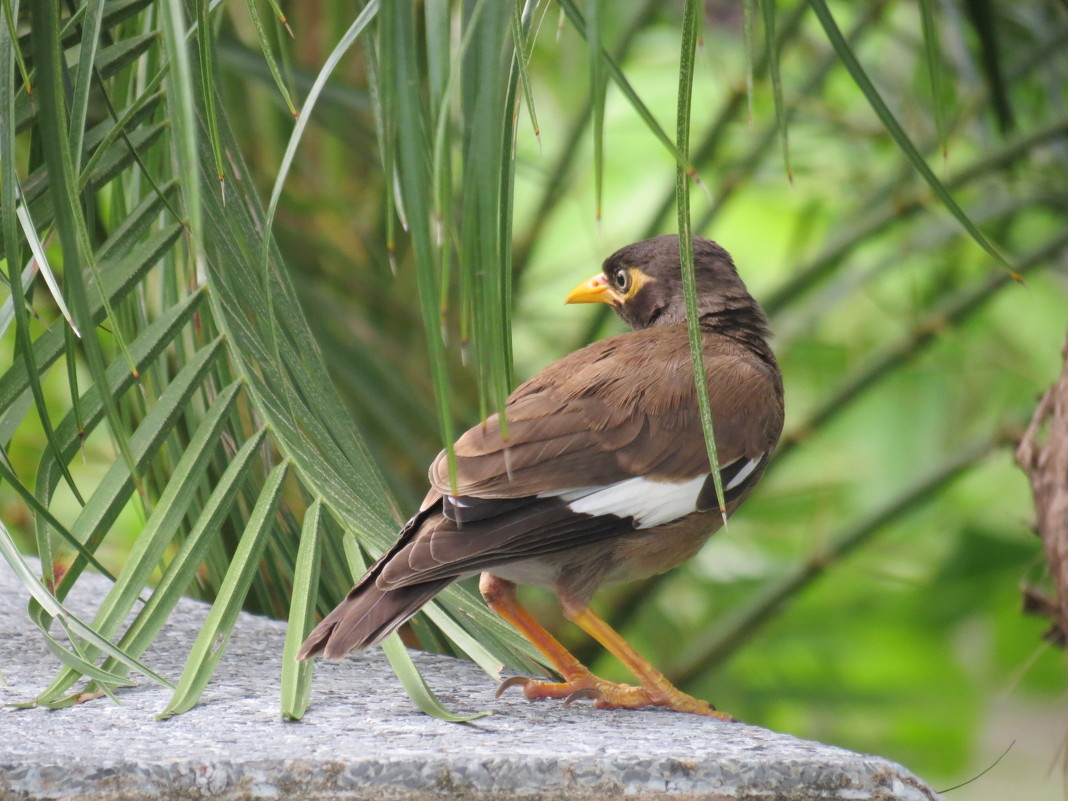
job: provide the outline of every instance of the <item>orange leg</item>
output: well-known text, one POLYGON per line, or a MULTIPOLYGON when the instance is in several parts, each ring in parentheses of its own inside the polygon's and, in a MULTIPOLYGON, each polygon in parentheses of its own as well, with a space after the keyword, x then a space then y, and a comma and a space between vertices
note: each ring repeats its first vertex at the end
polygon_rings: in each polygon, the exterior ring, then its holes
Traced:
POLYGON ((531 699, 550 698, 565 698, 567 703, 576 698, 591 697, 599 708, 638 708, 651 705, 659 705, 678 711, 711 716, 726 720, 734 719, 717 711, 710 704, 691 697, 674 688, 667 679, 650 665, 606 623, 587 608, 571 610, 564 606, 565 615, 593 637, 622 662, 641 681, 641 686, 621 685, 601 679, 593 674, 583 665, 518 603, 514 584, 484 573, 480 581, 480 590, 491 609, 507 621, 541 652, 565 681, 556 683, 516 677, 505 681, 498 689, 498 696, 511 686, 522 685, 524 696, 531 699))
POLYGON ((648 697, 648 704, 662 706, 677 711, 711 716, 733 722, 734 717, 718 711, 708 702, 695 698, 675 688, 665 676, 657 670, 599 616, 587 607, 576 610, 564 608, 565 615, 599 643, 614 656, 639 680, 641 688, 648 697))
MULTIPOLYGON (((532 617, 529 612, 518 603, 515 585, 484 572, 480 578, 479 589, 491 609, 511 625, 540 651, 566 682, 562 684, 552 684, 530 680, 523 692, 528 698, 543 697, 568 697, 593 676, 566 648, 532 617)), ((505 681, 498 693, 513 685, 505 681)))

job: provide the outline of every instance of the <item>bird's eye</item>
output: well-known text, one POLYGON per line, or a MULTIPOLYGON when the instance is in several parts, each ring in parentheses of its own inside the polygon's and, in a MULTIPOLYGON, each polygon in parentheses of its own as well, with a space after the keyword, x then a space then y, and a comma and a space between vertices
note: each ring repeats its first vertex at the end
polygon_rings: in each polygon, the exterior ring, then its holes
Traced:
POLYGON ((622 293, 626 293, 630 287, 631 279, 630 270, 620 270, 614 274, 613 279, 616 288, 622 293))

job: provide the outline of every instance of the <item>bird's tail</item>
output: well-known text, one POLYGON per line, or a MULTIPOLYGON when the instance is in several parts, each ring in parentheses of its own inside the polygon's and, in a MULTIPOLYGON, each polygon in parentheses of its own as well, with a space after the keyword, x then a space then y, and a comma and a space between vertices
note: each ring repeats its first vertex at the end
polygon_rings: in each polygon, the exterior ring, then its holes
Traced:
POLYGON ((331 660, 340 659, 351 651, 360 652, 378 643, 418 612, 422 606, 454 580, 453 577, 385 590, 378 588, 373 577, 369 576, 350 591, 347 597, 316 626, 301 646, 296 659, 303 660, 319 655, 331 660))

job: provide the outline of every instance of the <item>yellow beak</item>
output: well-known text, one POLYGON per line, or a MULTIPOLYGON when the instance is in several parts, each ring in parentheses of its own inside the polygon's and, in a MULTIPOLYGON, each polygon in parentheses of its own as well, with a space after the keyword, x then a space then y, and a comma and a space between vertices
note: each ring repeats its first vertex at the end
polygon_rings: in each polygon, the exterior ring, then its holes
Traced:
POLYGON ((603 273, 599 273, 575 287, 566 297, 565 303, 569 304, 586 303, 603 303, 611 305, 619 305, 623 300, 608 282, 607 278, 603 273))

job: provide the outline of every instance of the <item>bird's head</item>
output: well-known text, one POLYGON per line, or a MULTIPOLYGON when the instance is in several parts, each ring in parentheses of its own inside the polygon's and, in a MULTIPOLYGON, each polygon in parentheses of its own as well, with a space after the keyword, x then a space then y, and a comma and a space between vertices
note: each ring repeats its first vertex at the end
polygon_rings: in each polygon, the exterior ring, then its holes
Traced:
MULTIPOLYGON (((685 307, 677 235, 663 235, 627 246, 614 253, 604 262, 603 271, 574 288, 566 299, 566 303, 589 303, 596 302, 608 304, 634 330, 653 326, 678 324, 685 321, 685 307)), ((693 237, 693 248, 699 312, 700 316, 732 309, 750 309, 756 305, 738 274, 729 253, 712 240, 693 237)))

